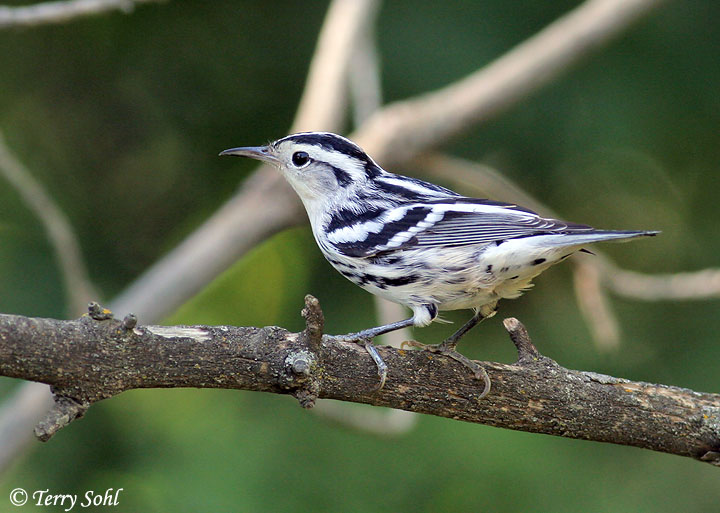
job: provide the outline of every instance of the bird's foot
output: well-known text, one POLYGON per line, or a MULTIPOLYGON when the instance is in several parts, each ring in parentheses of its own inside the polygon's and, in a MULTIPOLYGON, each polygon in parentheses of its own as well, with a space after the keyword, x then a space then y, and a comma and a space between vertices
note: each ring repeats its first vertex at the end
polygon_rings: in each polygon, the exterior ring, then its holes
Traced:
POLYGON ((387 377, 387 365, 377 351, 377 350, 373 343, 371 338, 353 336, 357 334, 349 334, 347 335, 335 336, 340 341, 356 343, 364 347, 373 360, 376 365, 379 379, 379 384, 376 389, 377 392, 384 387, 387 377))
POLYGON ((431 352, 435 354, 440 354, 451 358, 460 363, 472 371, 475 378, 484 382, 484 388, 478 399, 484 398, 491 391, 491 381, 487 372, 484 367, 460 353, 455 348, 455 343, 447 340, 439 344, 423 344, 413 340, 402 342, 401 348, 408 346, 431 352))

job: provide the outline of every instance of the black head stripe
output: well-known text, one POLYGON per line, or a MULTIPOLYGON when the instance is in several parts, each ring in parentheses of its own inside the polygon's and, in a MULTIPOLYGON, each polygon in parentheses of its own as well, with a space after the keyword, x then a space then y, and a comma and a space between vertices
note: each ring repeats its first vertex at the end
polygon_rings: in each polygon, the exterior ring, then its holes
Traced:
POLYGON ((453 201, 448 198, 455 198, 460 196, 456 193, 441 186, 410 177, 385 173, 373 182, 379 193, 385 196, 394 198, 401 202, 414 202, 423 201, 432 202, 432 198, 440 198, 437 202, 453 201))
POLYGON ((347 172, 337 167, 333 166, 329 166, 331 169, 337 181, 338 185, 342 187, 346 187, 353 182, 351 175, 347 172))
POLYGON ((349 156, 359 160, 365 163, 371 162, 368 156, 360 147, 348 140, 335 134, 325 133, 299 133, 280 140, 283 141, 292 141, 305 144, 319 146, 324 149, 338 152, 349 156))
POLYGON ((365 172, 368 178, 375 178, 383 174, 383 170, 374 162, 371 160, 365 163, 365 172))

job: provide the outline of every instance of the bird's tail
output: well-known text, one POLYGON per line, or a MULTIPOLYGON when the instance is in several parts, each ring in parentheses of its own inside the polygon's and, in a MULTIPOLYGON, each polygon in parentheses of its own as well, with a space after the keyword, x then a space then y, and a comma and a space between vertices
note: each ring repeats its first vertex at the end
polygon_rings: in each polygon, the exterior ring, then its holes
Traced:
POLYGON ((593 230, 586 232, 579 232, 551 235, 542 243, 554 246, 580 246, 600 242, 623 242, 634 238, 654 236, 660 233, 659 231, 625 231, 603 230, 593 230))

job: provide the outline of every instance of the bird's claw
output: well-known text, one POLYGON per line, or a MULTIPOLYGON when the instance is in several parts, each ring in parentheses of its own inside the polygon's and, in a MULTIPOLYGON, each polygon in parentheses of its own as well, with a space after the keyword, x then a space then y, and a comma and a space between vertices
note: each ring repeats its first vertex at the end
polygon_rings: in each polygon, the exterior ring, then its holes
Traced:
POLYGON ((412 340, 402 342, 401 349, 407 346, 431 352, 435 354, 440 354, 449 357, 462 364, 473 372, 475 379, 484 380, 484 389, 478 397, 479 400, 483 398, 491 391, 491 381, 487 372, 484 367, 455 350, 454 345, 444 343, 436 344, 425 344, 412 340))
POLYGON ((377 370, 380 381, 376 391, 381 390, 384 386, 386 381, 387 375, 387 366, 377 351, 377 350, 370 339, 364 339, 361 343, 363 344, 366 350, 369 354, 377 366, 377 370))
POLYGON ((376 365, 379 379, 379 384, 375 390, 376 391, 382 390, 386 382, 388 369, 387 365, 379 354, 371 339, 366 337, 355 337, 353 333, 348 335, 337 336, 337 339, 344 342, 356 343, 364 347, 367 352, 371 357, 376 365))
POLYGON ((411 347, 422 350, 426 350, 434 352, 432 348, 437 346, 435 346, 421 343, 417 341, 413 340, 406 340, 401 343, 400 348, 404 349, 407 347, 411 347))

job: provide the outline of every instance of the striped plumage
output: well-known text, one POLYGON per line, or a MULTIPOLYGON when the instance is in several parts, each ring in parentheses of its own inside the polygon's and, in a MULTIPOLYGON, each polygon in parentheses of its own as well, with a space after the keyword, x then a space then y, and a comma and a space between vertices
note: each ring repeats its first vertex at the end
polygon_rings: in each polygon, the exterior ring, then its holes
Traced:
MULTIPOLYGON (((255 158, 270 162, 279 168, 301 199, 307 211, 316 241, 326 259, 343 275, 369 292, 409 307, 413 312, 412 319, 363 331, 356 335, 370 337, 409 325, 424 326, 436 319, 439 310, 474 309, 476 313, 467 330, 481 318, 493 314, 500 299, 518 297, 541 272, 591 243, 653 235, 658 232, 597 230, 589 226, 544 218, 529 210, 513 204, 465 197, 438 185, 384 171, 354 143, 336 134, 309 132, 287 136, 263 147, 235 148, 221 153, 255 158)), ((451 348, 466 330, 449 339, 451 348)))

